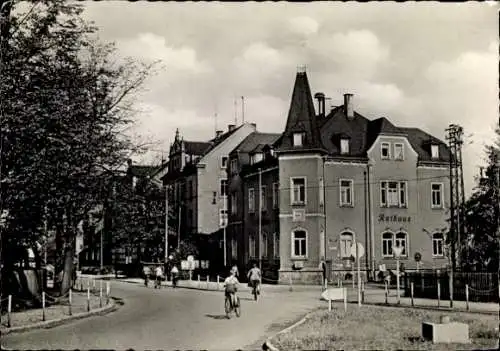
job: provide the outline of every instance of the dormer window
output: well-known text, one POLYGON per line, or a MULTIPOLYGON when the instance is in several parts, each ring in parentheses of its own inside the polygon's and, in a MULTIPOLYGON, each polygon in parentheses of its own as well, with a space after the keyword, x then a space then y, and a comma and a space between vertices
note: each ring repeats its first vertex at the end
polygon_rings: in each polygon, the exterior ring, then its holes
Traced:
POLYGON ((263 160, 263 154, 261 153, 254 153, 256 154, 252 155, 251 159, 251 163, 254 164, 259 162, 263 160))
POLYGON ((382 143, 381 144, 381 158, 384 159, 390 159, 390 143, 384 142, 382 143))
POLYGON ((439 157, 439 146, 434 144, 432 145, 431 146, 431 155, 432 159, 438 159, 439 157))
POLYGON ((397 160, 404 160, 404 144, 402 143, 395 143, 394 146, 394 158, 397 160))
POLYGON ((297 147, 299 146, 303 146, 304 138, 304 134, 303 132, 293 133, 293 146, 297 147))
POLYGON ((349 154, 350 150, 350 140, 347 138, 342 138, 341 141, 341 154, 349 154))
POLYGON ((221 159, 221 168, 225 169, 227 168, 228 158, 227 156, 222 156, 221 159))
POLYGON ((238 160, 236 159, 232 159, 231 162, 231 174, 237 174, 238 172, 238 160))

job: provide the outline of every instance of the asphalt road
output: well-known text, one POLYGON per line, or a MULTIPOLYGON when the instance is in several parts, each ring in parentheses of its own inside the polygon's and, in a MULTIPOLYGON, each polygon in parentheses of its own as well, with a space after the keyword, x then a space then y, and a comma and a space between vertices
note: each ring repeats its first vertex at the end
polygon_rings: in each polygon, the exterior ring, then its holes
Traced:
POLYGON ((315 291, 302 292, 264 291, 259 301, 255 302, 247 292, 241 292, 242 314, 240 318, 226 319, 223 306, 224 297, 223 292, 164 288, 157 290, 137 284, 113 281, 111 287, 113 296, 123 298, 125 303, 116 311, 103 316, 92 317, 53 328, 3 336, 1 342, 3 347, 10 349, 130 349, 198 349, 219 350, 256 349, 265 339, 320 305, 319 292, 315 291))

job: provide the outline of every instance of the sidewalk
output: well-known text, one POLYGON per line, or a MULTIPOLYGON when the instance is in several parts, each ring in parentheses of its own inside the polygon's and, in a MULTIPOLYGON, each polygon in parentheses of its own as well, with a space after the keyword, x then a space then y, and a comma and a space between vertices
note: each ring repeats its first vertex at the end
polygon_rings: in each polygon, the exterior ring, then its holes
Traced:
MULTIPOLYGON (((449 311, 496 314, 500 311, 498 303, 469 302, 469 311, 465 301, 453 301, 453 308, 450 308, 450 304, 449 300, 441 300, 438 308, 438 301, 433 299, 415 298, 413 308, 420 308, 447 311, 449 311)), ((318 285, 293 285, 290 292, 290 285, 277 285, 263 284, 261 288, 263 292, 304 293, 308 292, 306 297, 313 299, 316 295, 320 300, 323 289, 318 285)), ((389 289, 388 304, 385 303, 385 291, 377 287, 366 286, 364 304, 390 306, 397 306, 397 293, 395 289, 389 289)), ((182 280, 178 281, 177 287, 200 290, 219 291, 223 291, 223 282, 221 278, 220 283, 194 280, 182 280)), ((358 303, 357 288, 353 289, 351 285, 346 286, 348 293, 348 303, 358 303)), ((405 297, 401 293, 400 304, 401 307, 411 307, 411 297, 405 297)), ((117 280, 132 283, 144 285, 144 280, 140 278, 126 278, 117 280)), ((251 292, 251 288, 246 284, 242 283, 239 290, 242 292, 251 292)), ((167 287, 171 287, 173 283, 163 281, 162 286, 167 287)), ((153 287, 153 282, 149 281, 149 286, 153 287)), ((336 286, 330 286, 328 288, 335 288, 336 286)))

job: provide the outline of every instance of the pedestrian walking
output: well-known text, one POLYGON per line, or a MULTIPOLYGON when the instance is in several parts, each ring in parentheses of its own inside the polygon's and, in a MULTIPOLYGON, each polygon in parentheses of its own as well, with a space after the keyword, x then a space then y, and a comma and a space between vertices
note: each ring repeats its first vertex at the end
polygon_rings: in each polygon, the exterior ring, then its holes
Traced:
POLYGON ((161 281, 163 273, 162 267, 159 264, 156 268, 155 272, 156 274, 155 288, 161 288, 161 281))
POLYGON ((171 274, 172 284, 173 288, 176 288, 177 284, 178 277, 179 271, 175 264, 174 264, 171 270, 171 274))
POLYGON ((151 269, 147 266, 145 265, 143 268, 144 282, 144 284, 147 288, 148 286, 149 280, 151 273, 151 269))

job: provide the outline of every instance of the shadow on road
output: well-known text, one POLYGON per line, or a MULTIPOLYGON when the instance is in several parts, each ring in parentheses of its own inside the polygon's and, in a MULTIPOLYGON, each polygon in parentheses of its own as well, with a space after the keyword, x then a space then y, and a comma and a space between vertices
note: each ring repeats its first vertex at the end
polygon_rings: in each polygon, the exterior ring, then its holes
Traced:
POLYGON ((205 316, 210 318, 218 320, 227 319, 227 317, 224 313, 224 315, 216 315, 206 314, 205 316))

